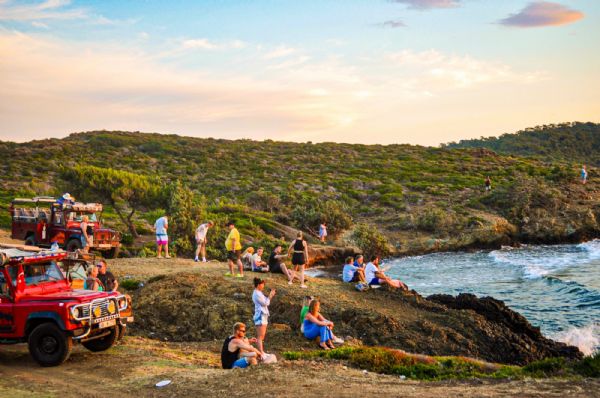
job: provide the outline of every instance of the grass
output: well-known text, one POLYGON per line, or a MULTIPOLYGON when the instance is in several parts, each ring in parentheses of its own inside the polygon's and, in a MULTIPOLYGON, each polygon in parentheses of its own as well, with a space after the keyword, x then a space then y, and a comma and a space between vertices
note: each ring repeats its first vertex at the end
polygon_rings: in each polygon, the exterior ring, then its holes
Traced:
POLYGON ((327 360, 340 360, 347 361, 351 366, 378 373, 398 375, 402 375, 412 379, 430 381, 453 379, 486 378, 498 379, 531 377, 536 378, 559 377, 600 377, 600 353, 576 362, 569 362, 562 358, 548 358, 533 362, 523 367, 489 363, 464 357, 432 357, 421 355, 409 354, 403 351, 380 347, 343 347, 325 351, 288 351, 283 353, 284 358, 291 360, 303 360, 320 358, 327 360))

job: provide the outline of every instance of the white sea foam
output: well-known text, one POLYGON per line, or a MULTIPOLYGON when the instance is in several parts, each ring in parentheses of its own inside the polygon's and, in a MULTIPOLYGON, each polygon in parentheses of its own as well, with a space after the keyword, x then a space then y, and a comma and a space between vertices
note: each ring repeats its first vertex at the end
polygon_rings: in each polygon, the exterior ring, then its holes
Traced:
POLYGON ((600 350, 600 324, 590 325, 580 328, 571 328, 565 331, 560 332, 553 336, 554 339, 579 348, 581 352, 587 355, 591 355, 599 350, 600 350))
POLYGON ((578 245, 577 246, 577 247, 586 251, 591 259, 596 259, 600 258, 600 240, 598 239, 594 239, 594 240, 582 243, 578 245))

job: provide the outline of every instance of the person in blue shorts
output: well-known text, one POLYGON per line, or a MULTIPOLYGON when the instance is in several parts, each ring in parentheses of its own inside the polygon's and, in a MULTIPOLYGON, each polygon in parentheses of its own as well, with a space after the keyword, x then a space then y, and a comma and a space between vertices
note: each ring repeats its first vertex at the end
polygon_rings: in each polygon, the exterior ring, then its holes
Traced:
POLYGON ((261 355, 260 351, 250 344, 256 343, 256 338, 250 339, 246 338, 246 324, 239 322, 234 325, 233 335, 226 338, 223 344, 221 354, 222 369, 244 368, 258 363, 257 358, 261 355))
POLYGON ((585 164, 584 166, 583 164, 582 167, 580 174, 581 176, 581 180, 582 184, 586 184, 587 183, 588 175, 585 164))

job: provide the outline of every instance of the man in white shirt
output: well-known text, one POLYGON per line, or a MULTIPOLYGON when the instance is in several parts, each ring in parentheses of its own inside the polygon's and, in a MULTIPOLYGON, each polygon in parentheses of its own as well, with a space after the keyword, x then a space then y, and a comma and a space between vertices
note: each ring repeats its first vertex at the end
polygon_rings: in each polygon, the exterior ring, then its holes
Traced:
POLYGON ((196 229, 195 233, 195 237, 197 245, 194 262, 199 262, 199 254, 202 253, 202 262, 207 262, 206 257, 206 249, 207 235, 208 229, 214 226, 213 220, 206 223, 202 224, 196 229))
POLYGON ((261 246, 253 256, 252 259, 252 271, 259 272, 267 272, 269 271, 269 267, 267 263, 266 262, 262 260, 262 255, 264 250, 261 246))
POLYGON ((367 282, 371 285, 379 285, 386 284, 392 287, 396 288, 400 288, 403 290, 408 290, 408 286, 399 280, 395 280, 385 275, 383 271, 379 269, 379 257, 375 255, 371 257, 371 261, 366 265, 365 270, 365 275, 367 282))

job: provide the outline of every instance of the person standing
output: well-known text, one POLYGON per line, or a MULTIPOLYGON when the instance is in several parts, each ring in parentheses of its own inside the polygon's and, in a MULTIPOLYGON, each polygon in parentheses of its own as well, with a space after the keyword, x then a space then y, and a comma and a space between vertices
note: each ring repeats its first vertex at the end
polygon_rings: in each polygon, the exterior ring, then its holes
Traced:
POLYGON ((489 176, 487 176, 485 180, 485 191, 491 191, 491 180, 489 176))
POLYGON ((584 165, 582 165, 582 168, 580 173, 581 175, 581 181, 584 186, 587 182, 588 176, 588 174, 586 170, 586 166, 584 165))
POLYGON ((89 224, 89 217, 86 215, 84 215, 80 224, 80 228, 82 232, 81 239, 83 250, 84 253, 88 253, 90 248, 93 244, 94 235, 93 234, 93 226, 89 224))
POLYGON ((240 259, 242 246, 240 240, 240 236, 239 231, 235 228, 235 224, 233 221, 229 221, 226 225, 230 230, 230 232, 226 240, 225 245, 227 251, 227 255, 229 270, 230 271, 224 275, 227 276, 232 276, 234 272, 234 263, 237 263, 238 267, 239 273, 235 275, 236 277, 243 278, 243 267, 242 263, 240 259))
POLYGON ((255 289, 252 296, 253 301, 255 305, 254 322, 256 327, 257 347, 261 352, 261 356, 265 355, 263 343, 264 339, 265 339, 269 315, 269 308, 270 302, 276 293, 276 289, 271 289, 268 297, 264 295, 265 280, 259 278, 254 278, 254 283, 255 289))
POLYGON ((319 231, 319 238, 322 244, 324 244, 326 243, 327 231, 327 226, 325 222, 323 222, 320 224, 319 231))
POLYGON ((195 237, 197 245, 194 262, 199 262, 199 254, 202 253, 202 262, 207 262, 206 257, 206 251, 207 235, 208 229, 214 226, 214 224, 211 220, 206 223, 202 224, 196 229, 195 233, 195 237))
POLYGON ((297 238, 290 244, 288 251, 288 257, 291 253, 292 257, 292 264, 294 267, 295 271, 300 273, 300 278, 301 288, 307 288, 304 282, 304 275, 305 267, 308 261, 308 251, 307 242, 303 238, 303 234, 300 230, 297 234, 297 238))
POLYGON ((168 251, 168 236, 167 232, 168 226, 168 218, 166 215, 156 220, 154 227, 156 236, 157 250, 157 258, 161 258, 161 252, 164 247, 165 257, 167 259, 171 258, 168 251))

